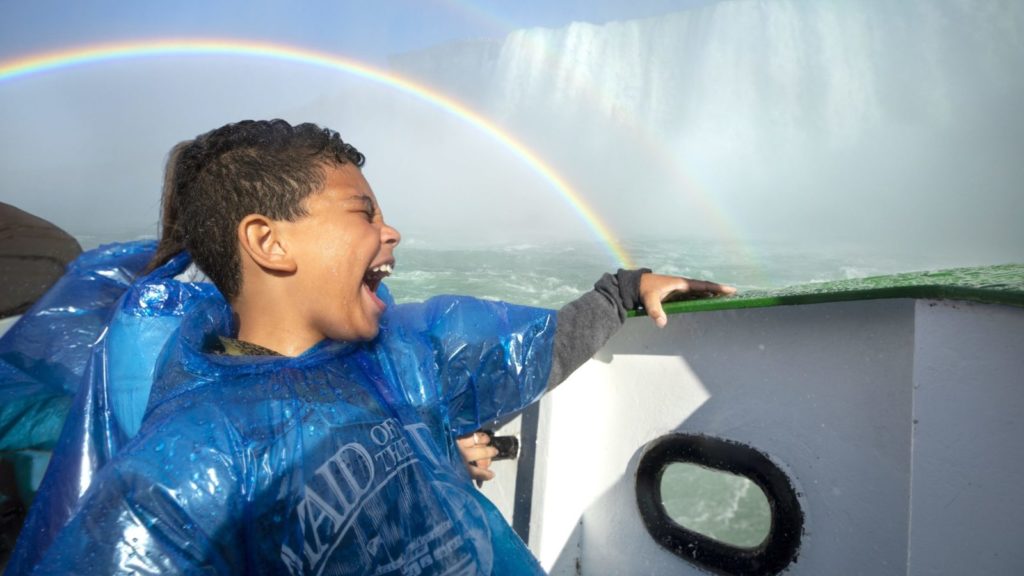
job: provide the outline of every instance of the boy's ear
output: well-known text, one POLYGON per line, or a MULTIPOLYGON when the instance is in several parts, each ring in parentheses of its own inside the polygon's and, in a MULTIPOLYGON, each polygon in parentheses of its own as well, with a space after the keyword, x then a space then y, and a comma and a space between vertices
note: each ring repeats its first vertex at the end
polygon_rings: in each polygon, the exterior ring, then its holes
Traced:
POLYGON ((237 228, 238 241, 244 254, 248 255, 256 264, 265 269, 286 273, 293 273, 296 269, 296 264, 283 241, 276 221, 260 214, 250 214, 242 219, 237 228))

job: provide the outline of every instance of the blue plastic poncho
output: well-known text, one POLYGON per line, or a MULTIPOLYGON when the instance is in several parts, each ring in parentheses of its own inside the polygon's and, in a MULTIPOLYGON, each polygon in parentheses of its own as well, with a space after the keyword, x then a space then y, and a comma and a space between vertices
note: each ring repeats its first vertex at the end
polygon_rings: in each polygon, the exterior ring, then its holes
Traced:
MULTIPOLYGON (((0 502, 11 500, 25 504, 31 501, 58 437, 95 343, 105 328, 113 306, 137 273, 147 264, 155 242, 105 246, 82 254, 67 266, 65 274, 0 338, 0 462, 5 470, 11 470, 16 481, 14 485, 5 484, 0 493, 0 502)), ((21 527, 4 522, 4 539, 13 536, 6 531, 21 527)), ((0 544, 0 558, 6 558, 9 549, 0 544)))
MULTIPOLYGON (((128 284, 128 270, 116 278, 123 288, 118 292, 115 286, 105 285, 104 297, 117 296, 101 317, 94 306, 89 315, 89 330, 96 341, 77 347, 75 357, 86 356, 88 360, 79 364, 81 373, 71 408, 65 420, 50 463, 33 503, 6 572, 13 575, 29 572, 70 517, 95 474, 137 430, 148 398, 157 357, 169 337, 178 327, 187 305, 197 299, 220 297, 213 285, 179 282, 172 277, 186 268, 189 262, 187 255, 180 255, 158 270, 128 284)), ((127 254, 140 263, 132 272, 140 270, 153 254, 154 243, 146 242, 105 247, 99 256, 76 264, 86 277, 93 277, 111 269, 111 264, 127 254)), ((46 296, 52 302, 60 295, 51 293, 46 296)), ((45 348, 41 337, 36 347, 45 348)))
MULTIPOLYGON (((0 495, 0 502, 11 500, 25 504, 30 503, 49 460, 49 452, 56 443, 91 356, 94 345, 102 337, 115 303, 150 258, 156 243, 151 241, 106 246, 84 253, 67 266, 65 273, 0 339, 0 458, 5 469, 12 469, 17 485, 5 485, 0 495)), ((13 535, 7 531, 21 529, 8 519, 4 523, 4 540, 13 535)), ((0 548, 0 560, 6 560, 10 550, 0 548)))
POLYGON ((182 328, 165 349, 140 433, 97 475, 76 514, 48 551, 36 573, 208 572, 225 573, 407 574, 474 573, 514 574, 540 572, 539 566, 490 502, 473 488, 453 442, 453 436, 475 430, 480 424, 519 410, 540 396, 547 382, 554 329, 554 312, 458 297, 442 297, 420 304, 391 306, 383 318, 380 336, 373 343, 351 344, 324 341, 297 358, 231 357, 203 353, 218 334, 232 334, 230 312, 220 299, 208 298, 187 312, 182 328))
POLYGON ((84 253, 69 265, 63 277, 18 320, 0 339, 0 451, 52 448, 57 438, 73 396, 77 391, 96 342, 107 327, 113 306, 128 288, 135 277, 147 264, 155 247, 155 241, 142 241, 133 243, 109 245, 84 253))

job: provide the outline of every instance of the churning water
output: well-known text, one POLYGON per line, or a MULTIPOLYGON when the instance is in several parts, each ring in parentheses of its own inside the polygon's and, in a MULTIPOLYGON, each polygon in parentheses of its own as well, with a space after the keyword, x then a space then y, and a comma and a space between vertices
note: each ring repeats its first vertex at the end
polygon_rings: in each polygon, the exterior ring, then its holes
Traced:
MULTIPOLYGON (((604 245, 593 242, 544 242, 482 246, 431 245, 411 238, 397 248, 395 273, 386 282, 397 302, 421 301, 440 294, 460 294, 539 307, 558 308, 589 290, 602 274, 615 271, 619 265, 604 245)), ((911 256, 865 252, 855 246, 835 246, 827 248, 779 243, 765 243, 738 250, 707 240, 662 238, 624 242, 624 246, 639 267, 649 268, 658 273, 711 280, 732 285, 741 290, 777 288, 805 283, 863 277, 889 273, 912 271, 919 261, 911 256)), ((132 234, 113 234, 108 236, 78 236, 80 242, 86 250, 104 243, 134 239, 132 234)))

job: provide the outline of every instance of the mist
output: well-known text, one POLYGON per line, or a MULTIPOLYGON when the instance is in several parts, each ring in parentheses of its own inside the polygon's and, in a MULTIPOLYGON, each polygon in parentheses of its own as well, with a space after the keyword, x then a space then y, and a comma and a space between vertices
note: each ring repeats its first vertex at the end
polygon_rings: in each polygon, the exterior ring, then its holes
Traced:
POLYGON ((865 252, 903 253, 917 267, 1024 260, 1024 162, 1024 36, 1024 4, 1010 1, 874 1, 824 2, 739 0, 648 20, 517 31, 501 42, 453 45, 394 58, 396 68, 470 101, 533 144, 576 185, 624 238, 687 234, 751 245, 772 241, 804 246, 860 245, 865 252))
MULTIPOLYGON (((502 37, 459 41, 391 56, 391 69, 465 102, 544 158, 600 214, 618 240, 640 246, 647 239, 677 238, 752 249, 770 244, 827 252, 844 246, 866 256, 898 253, 906 269, 1024 261, 1024 162, 1024 4, 1010 0, 953 0, 816 2, 733 0, 646 19, 518 30, 502 37)), ((407 242, 514 243, 594 240, 593 232, 546 178, 511 150, 467 121, 420 99, 364 79, 299 64, 230 57, 166 57, 85 66, 0 84, 0 104, 5 124, 0 150, 3 199, 51 220, 77 235, 155 235, 164 157, 173 144, 227 122, 251 117, 311 121, 334 128, 368 156, 366 172, 388 219, 403 231, 407 242)))

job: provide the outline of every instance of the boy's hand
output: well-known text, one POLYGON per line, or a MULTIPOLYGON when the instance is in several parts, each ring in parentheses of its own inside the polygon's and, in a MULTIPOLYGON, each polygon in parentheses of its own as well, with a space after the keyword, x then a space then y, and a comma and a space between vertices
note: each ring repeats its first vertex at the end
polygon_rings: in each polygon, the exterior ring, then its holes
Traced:
POLYGON ((492 458, 498 455, 498 450, 490 445, 490 435, 480 432, 476 432, 470 435, 457 439, 457 445, 472 479, 476 482, 478 488, 485 481, 493 479, 495 475, 493 471, 489 470, 492 458))
POLYGON ((646 273, 641 276, 640 283, 640 297, 647 314, 660 329, 667 325, 667 317, 661 303, 666 301, 683 300, 734 294, 737 290, 730 286, 717 284, 713 282, 650 273, 646 273))

